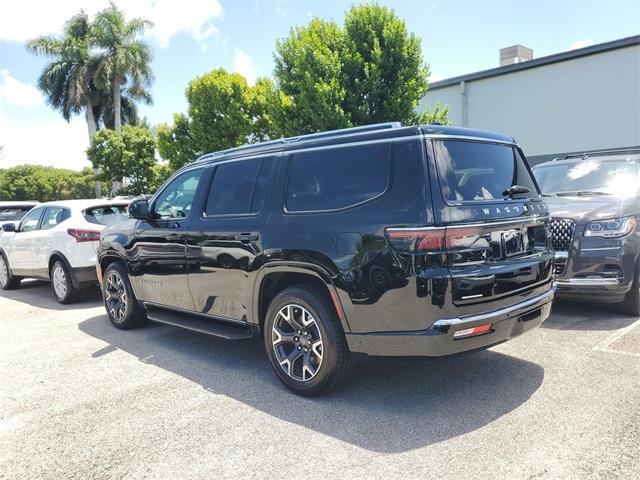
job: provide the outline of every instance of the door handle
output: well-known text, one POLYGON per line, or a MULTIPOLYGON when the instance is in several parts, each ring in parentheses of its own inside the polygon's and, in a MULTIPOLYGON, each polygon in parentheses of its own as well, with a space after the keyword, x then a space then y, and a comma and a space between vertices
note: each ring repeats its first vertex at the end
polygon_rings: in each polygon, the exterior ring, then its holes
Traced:
POLYGON ((164 237, 168 241, 177 241, 181 239, 183 237, 179 234, 168 234, 164 237))
POLYGON ((249 242, 258 240, 259 237, 258 234, 246 233, 242 233, 244 234, 239 234, 235 236, 235 239, 242 242, 249 242))

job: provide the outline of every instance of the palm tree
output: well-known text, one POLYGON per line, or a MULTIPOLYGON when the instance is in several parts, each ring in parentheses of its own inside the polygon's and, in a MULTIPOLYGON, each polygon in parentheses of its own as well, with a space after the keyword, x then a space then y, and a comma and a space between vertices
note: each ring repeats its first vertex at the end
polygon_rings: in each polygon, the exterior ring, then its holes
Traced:
POLYGON ((113 94, 114 130, 119 131, 122 124, 122 105, 121 98, 122 88, 126 86, 129 92, 138 92, 145 91, 152 81, 151 66, 151 55, 149 47, 139 38, 152 23, 144 19, 136 18, 127 21, 123 12, 117 8, 114 3, 110 1, 110 6, 97 14, 94 24, 96 31, 97 44, 105 51, 99 55, 98 66, 96 72, 96 83, 100 86, 110 86, 113 94))
MULTIPOLYGON (((82 11, 66 22, 62 37, 42 36, 27 42, 27 49, 35 54, 53 57, 53 61, 46 65, 38 80, 38 86, 45 95, 46 101, 54 108, 60 111, 65 121, 70 121, 71 116, 84 112, 86 118, 90 143, 97 128, 94 112, 95 87, 93 85, 94 72, 98 65, 92 57, 93 37, 91 24, 87 15, 82 11)), ((100 184, 96 181, 96 196, 100 196, 100 184)))

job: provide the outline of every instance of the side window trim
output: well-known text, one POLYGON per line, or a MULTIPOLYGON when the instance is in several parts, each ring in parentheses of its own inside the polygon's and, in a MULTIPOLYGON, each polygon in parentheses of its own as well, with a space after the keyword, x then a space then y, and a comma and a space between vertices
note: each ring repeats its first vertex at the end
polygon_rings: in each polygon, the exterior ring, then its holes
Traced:
MULTIPOLYGON (((384 196, 391 190, 393 183, 393 177, 395 166, 395 141, 391 141, 379 142, 389 147, 389 160, 387 164, 387 182, 384 190, 378 194, 370 198, 343 207, 332 209, 302 210, 288 210, 287 203, 293 159, 295 154, 305 153, 314 149, 303 149, 293 152, 289 152, 286 159, 286 172, 285 172, 282 213, 286 215, 305 215, 314 214, 333 213, 340 212, 359 207, 374 201, 384 196)), ((329 152, 334 149, 358 146, 359 145, 347 144, 340 144, 326 148, 329 152)))

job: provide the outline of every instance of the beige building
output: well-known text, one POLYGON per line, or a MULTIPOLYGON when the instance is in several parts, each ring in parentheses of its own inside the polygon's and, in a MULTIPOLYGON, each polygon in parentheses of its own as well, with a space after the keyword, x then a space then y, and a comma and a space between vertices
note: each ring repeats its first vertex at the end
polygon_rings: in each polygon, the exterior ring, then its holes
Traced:
POLYGON ((421 103, 421 108, 441 102, 449 107, 449 118, 454 125, 498 131, 515 137, 532 163, 571 153, 594 150, 640 147, 640 35, 538 58, 533 58, 533 52, 521 44, 501 50, 499 67, 431 83, 429 92, 421 103))

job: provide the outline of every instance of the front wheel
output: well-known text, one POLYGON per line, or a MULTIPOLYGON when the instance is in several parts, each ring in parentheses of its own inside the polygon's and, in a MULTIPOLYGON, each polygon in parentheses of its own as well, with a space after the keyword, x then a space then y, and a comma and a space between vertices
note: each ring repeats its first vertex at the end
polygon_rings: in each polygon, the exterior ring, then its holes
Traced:
POLYGON ((103 285, 103 297, 104 303, 109 319, 114 326, 120 329, 131 329, 142 325, 147 322, 146 312, 141 308, 136 299, 128 277, 122 265, 116 262, 109 265, 104 274, 103 285))
POLYGON ((11 290, 20 287, 21 279, 17 278, 12 275, 7 261, 3 254, 0 253, 0 288, 4 290, 11 290))
POLYGON ((342 384, 350 373, 352 362, 344 334, 333 305, 322 290, 312 285, 288 288, 276 296, 269 307, 264 326, 264 342, 270 362, 276 374, 281 382, 296 393, 307 396, 317 395, 335 388, 342 384))

